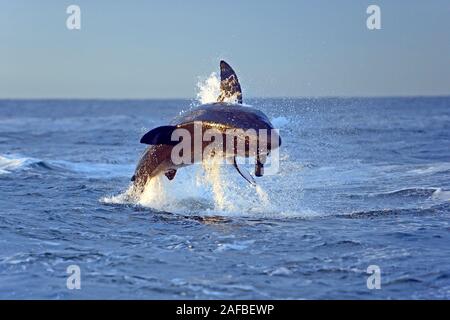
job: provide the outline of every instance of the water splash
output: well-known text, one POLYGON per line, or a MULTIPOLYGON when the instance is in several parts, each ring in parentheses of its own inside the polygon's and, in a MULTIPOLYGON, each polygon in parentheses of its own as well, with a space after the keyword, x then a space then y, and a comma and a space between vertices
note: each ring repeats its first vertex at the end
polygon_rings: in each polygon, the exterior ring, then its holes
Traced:
POLYGON ((215 205, 215 209, 220 211, 229 210, 234 210, 236 209, 231 201, 227 198, 226 189, 226 182, 223 178, 221 172, 222 167, 221 167, 223 159, 222 157, 211 157, 201 162, 205 172, 203 183, 209 185, 212 190, 215 205))
POLYGON ((266 207, 270 207, 271 204, 270 199, 268 194, 260 185, 256 185, 256 192, 260 201, 261 201, 262 206, 266 207))
POLYGON ((200 79, 197 84, 198 91, 197 94, 197 99, 200 104, 203 104, 216 102, 220 94, 220 79, 214 71, 210 76, 205 79, 200 79))
POLYGON ((147 183, 142 193, 131 185, 123 194, 102 198, 100 202, 111 204, 131 204, 150 208, 154 210, 182 214, 187 214, 207 216, 212 215, 235 216, 269 215, 276 211, 267 191, 261 186, 252 187, 240 177, 232 167, 223 164, 222 160, 218 156, 205 159, 202 163, 184 168, 177 173, 176 181, 170 181, 163 175, 152 178, 147 183))
MULTIPOLYGON (((221 82, 219 77, 214 71, 210 76, 205 79, 200 79, 197 84, 198 91, 197 94, 197 100, 200 104, 204 104, 217 102, 217 100, 220 94, 220 84, 221 82)), ((237 95, 227 97, 222 101, 230 103, 237 103, 237 95)))

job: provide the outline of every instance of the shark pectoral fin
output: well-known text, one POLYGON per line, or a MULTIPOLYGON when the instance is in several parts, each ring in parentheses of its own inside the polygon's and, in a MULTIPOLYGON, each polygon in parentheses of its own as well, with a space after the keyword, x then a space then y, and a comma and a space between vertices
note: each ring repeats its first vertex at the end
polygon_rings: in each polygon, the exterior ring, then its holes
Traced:
POLYGON ((165 176, 170 180, 173 180, 176 174, 177 170, 173 169, 171 169, 165 172, 165 176))
POLYGON ((240 169, 238 166, 236 159, 236 157, 234 157, 233 160, 233 164, 236 169, 242 177, 248 181, 252 186, 256 186, 256 183, 253 177, 249 172, 244 169, 240 169))
POLYGON ((238 103, 242 104, 242 94, 241 87, 238 80, 237 76, 233 69, 226 62, 222 60, 220 63, 220 73, 221 77, 220 90, 220 94, 217 100, 219 102, 223 102, 227 99, 235 99, 238 103))
POLYGON ((172 141, 171 139, 173 131, 178 127, 175 126, 163 126, 152 129, 148 132, 141 138, 140 143, 142 143, 152 145, 163 144, 170 145, 174 145, 178 143, 180 141, 172 141))

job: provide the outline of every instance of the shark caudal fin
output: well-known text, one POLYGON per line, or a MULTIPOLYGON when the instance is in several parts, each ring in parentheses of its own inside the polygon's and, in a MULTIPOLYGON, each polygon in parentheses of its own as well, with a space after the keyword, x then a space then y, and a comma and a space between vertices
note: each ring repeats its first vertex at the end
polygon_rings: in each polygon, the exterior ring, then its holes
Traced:
POLYGON ((220 74, 221 78, 220 91, 221 91, 217 101, 220 102, 229 101, 234 99, 240 104, 242 104, 242 94, 241 87, 238 80, 237 76, 233 69, 226 62, 222 60, 220 63, 220 74))

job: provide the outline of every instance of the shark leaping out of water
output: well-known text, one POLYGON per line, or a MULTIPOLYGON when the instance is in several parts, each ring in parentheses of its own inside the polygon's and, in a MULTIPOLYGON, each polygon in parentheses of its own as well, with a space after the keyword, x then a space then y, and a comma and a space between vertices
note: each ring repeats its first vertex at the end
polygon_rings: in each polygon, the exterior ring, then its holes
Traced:
POLYGON ((236 157, 255 157, 255 175, 259 177, 264 174, 264 163, 269 153, 279 147, 281 143, 281 138, 265 114, 254 108, 242 105, 242 93, 238 78, 234 71, 225 61, 220 61, 220 94, 216 102, 201 105, 188 111, 175 118, 170 125, 158 127, 148 131, 139 142, 150 145, 143 154, 136 168, 132 180, 136 189, 142 192, 148 180, 159 175, 164 174, 169 180, 173 180, 178 169, 185 166, 203 161, 207 157, 220 155, 236 168, 239 173, 251 184, 255 186, 255 181, 252 175, 238 166, 236 157))

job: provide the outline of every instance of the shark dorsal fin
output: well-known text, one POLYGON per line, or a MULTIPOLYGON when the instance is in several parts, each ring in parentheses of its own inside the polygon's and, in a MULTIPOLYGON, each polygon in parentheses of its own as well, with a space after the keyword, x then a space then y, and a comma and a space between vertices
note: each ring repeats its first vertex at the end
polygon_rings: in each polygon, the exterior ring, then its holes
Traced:
POLYGON ((220 94, 218 98, 218 102, 222 102, 226 101, 229 102, 234 100, 241 104, 242 104, 242 96, 241 87, 239 83, 238 78, 234 71, 229 64, 222 60, 220 63, 220 73, 221 79, 220 90, 220 94))

